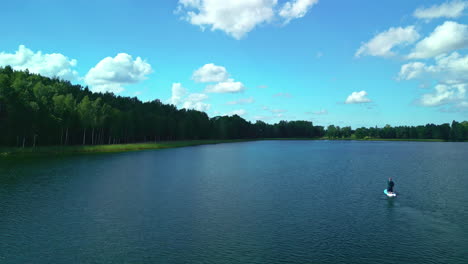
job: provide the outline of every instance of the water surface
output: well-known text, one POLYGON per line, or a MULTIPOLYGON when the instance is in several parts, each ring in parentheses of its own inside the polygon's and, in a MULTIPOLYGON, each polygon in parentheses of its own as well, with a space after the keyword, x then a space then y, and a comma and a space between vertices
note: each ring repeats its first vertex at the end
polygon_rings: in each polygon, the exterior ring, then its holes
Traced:
POLYGON ((408 142, 298 141, 260 141, 253 142, 211 145, 175 149, 53 158, 11 159, 0 161, 0 263, 396 263, 468 263, 468 143, 408 142), (383 194, 388 176, 394 178, 398 197, 389 199, 383 194))

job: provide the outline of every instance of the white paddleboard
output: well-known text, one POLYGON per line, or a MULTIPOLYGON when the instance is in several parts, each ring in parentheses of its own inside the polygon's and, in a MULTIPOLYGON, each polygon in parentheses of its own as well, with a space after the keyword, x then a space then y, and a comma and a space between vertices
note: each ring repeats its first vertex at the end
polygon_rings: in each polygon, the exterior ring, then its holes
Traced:
POLYGON ((395 197, 396 195, 396 193, 392 192, 394 193, 389 193, 388 194, 387 189, 385 189, 384 192, 388 197, 395 197))

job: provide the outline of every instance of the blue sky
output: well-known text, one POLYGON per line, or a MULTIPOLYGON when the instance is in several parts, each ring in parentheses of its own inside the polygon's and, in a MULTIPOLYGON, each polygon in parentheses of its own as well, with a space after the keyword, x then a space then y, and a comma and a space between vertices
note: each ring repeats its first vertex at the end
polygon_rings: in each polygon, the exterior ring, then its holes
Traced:
POLYGON ((422 1, 246 0, 228 1, 224 0, 134 1, 39 1, 25 0, 20 4, 10 1, 3 3, 0 13, 4 25, 0 29, 0 66, 11 65, 17 69, 24 69, 50 76, 56 76, 85 85, 96 91, 112 91, 124 96, 136 96, 144 101, 156 99, 182 107, 204 110, 211 116, 236 113, 251 121, 259 119, 270 123, 282 120, 310 120, 319 125, 361 126, 408 125, 468 120, 468 25, 468 1, 422 1))

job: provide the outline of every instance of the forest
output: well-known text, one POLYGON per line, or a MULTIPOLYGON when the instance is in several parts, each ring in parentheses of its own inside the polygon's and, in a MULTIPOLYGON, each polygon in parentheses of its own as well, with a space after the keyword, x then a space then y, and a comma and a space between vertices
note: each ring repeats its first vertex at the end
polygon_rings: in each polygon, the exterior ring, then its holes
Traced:
POLYGON ((50 78, 31 73, 27 70, 23 71, 13 70, 10 66, 0 67, 0 145, 22 147, 53 145, 90 145, 161 141, 210 139, 295 138, 360 139, 374 138, 389 139, 438 139, 450 141, 461 141, 468 140, 468 121, 453 122, 439 125, 431 124, 416 126, 400 126, 394 127, 387 125, 382 128, 375 127, 355 129, 331 125, 327 127, 315 126, 309 121, 281 121, 275 124, 269 124, 262 121, 250 122, 237 115, 209 117, 206 113, 194 110, 180 109, 173 105, 163 103, 159 100, 143 102, 136 98, 118 96, 111 93, 94 93, 86 87, 55 78, 50 78))

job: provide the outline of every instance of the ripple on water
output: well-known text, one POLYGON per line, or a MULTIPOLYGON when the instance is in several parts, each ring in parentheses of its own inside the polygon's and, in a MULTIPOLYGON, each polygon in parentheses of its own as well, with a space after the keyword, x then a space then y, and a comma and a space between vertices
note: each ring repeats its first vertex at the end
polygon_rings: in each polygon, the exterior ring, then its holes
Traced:
POLYGON ((467 164, 468 145, 463 143, 298 141, 264 141, 234 144, 224 144, 167 150, 43 159, 0 161, 0 263, 279 263, 468 263, 468 226, 467 164), (382 192, 389 176, 395 178, 398 197, 389 200, 382 192))

